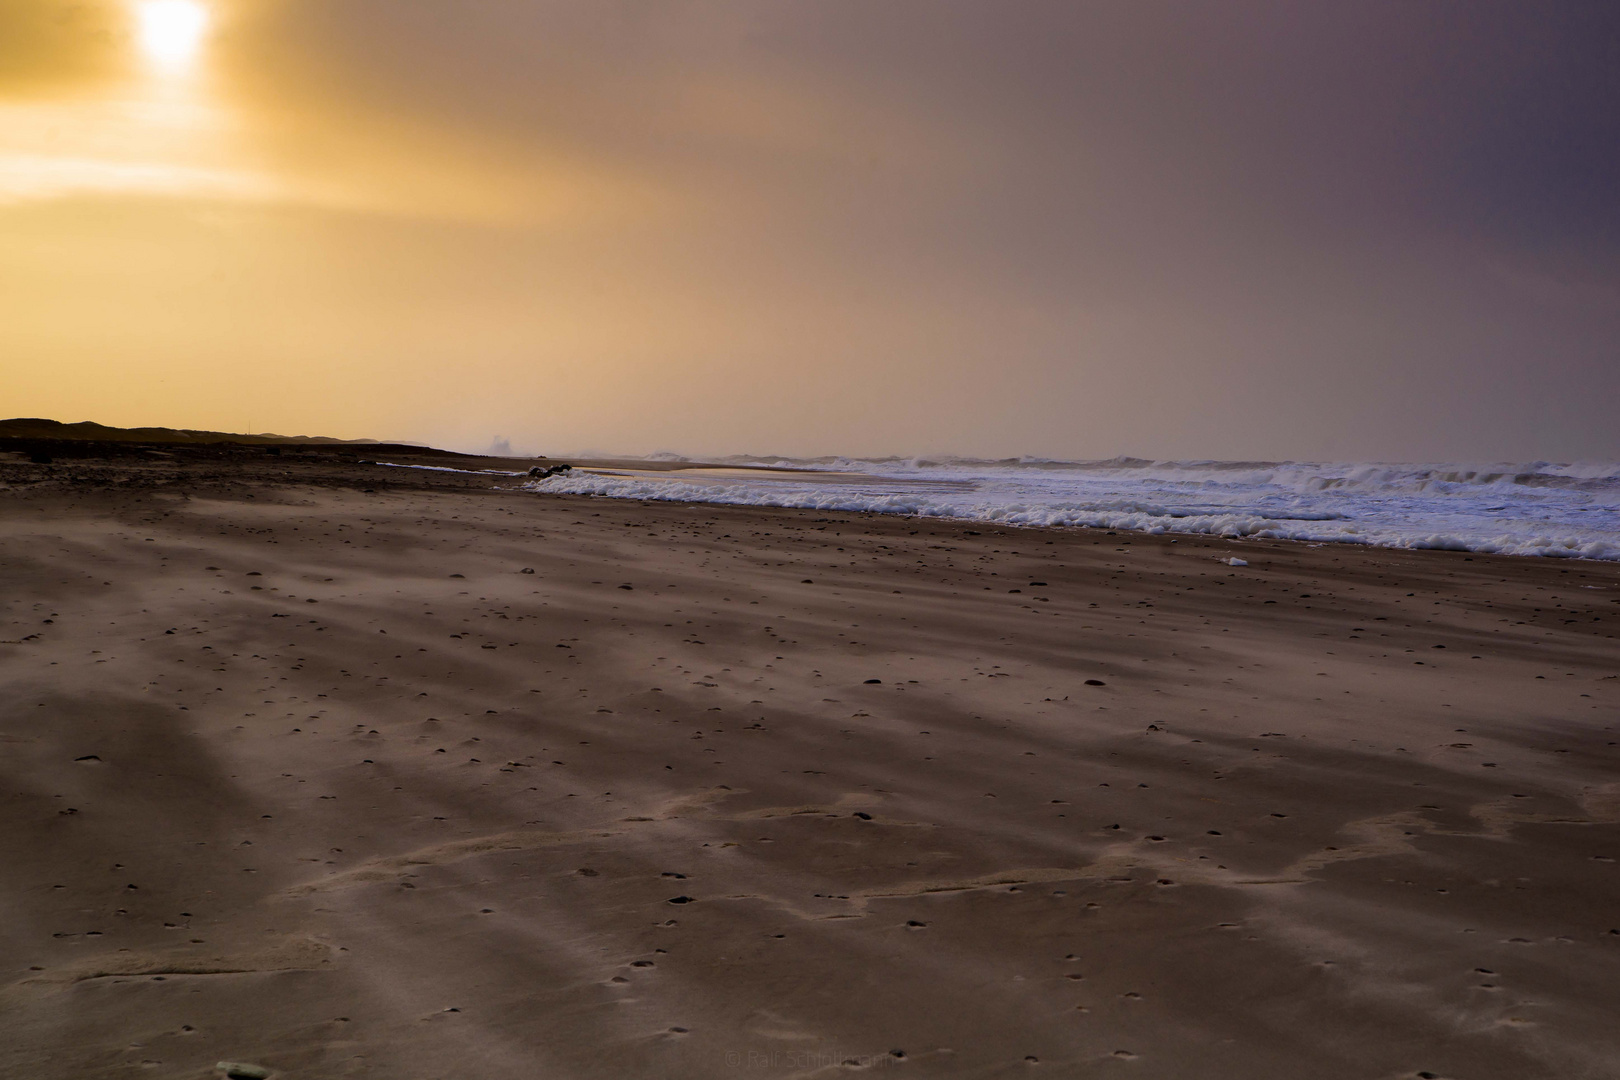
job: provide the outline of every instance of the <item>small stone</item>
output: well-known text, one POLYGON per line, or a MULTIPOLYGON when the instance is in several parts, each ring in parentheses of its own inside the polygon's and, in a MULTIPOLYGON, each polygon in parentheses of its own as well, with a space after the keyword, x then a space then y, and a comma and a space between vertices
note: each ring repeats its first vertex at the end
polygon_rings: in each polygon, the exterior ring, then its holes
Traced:
POLYGON ((264 1066, 248 1063, 221 1061, 216 1064, 216 1069, 223 1072, 225 1076, 231 1080, 265 1080, 272 1075, 272 1070, 264 1066))

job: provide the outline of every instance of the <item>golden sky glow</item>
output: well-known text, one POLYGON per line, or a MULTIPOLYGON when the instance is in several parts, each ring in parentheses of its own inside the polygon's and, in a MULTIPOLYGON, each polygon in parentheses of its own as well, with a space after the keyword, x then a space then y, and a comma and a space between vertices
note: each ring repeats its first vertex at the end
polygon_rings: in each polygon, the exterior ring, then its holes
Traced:
POLYGON ((124 194, 142 196, 187 195, 221 198, 264 198, 273 188, 268 179, 235 168, 225 136, 229 121, 209 95, 197 69, 209 19, 208 8, 192 0, 138 0, 126 8, 106 7, 89 37, 122 36, 139 52, 116 77, 61 89, 51 95, 23 96, 0 102, 0 202, 124 194))
MULTIPOLYGON (((519 0, 0 0, 0 415, 422 439, 478 447, 500 434, 525 449, 1239 456, 1620 456, 1598 404, 1620 395, 1610 344, 1620 333, 1619 259, 1606 246, 1604 164, 1578 157, 1602 138, 1610 64, 1579 49, 1602 34, 1572 24, 1558 48, 1509 68, 1459 56, 1457 15, 1402 9, 1368 17, 1303 4, 1278 23, 1271 0, 1240 0, 1238 14, 1150 5, 698 0, 645 5, 519 0)), ((1509 53, 1523 35, 1489 22, 1509 53)))
POLYGON ((135 0, 139 45, 149 63, 161 74, 175 76, 187 73, 196 60, 208 29, 210 14, 208 7, 197 0, 135 0))

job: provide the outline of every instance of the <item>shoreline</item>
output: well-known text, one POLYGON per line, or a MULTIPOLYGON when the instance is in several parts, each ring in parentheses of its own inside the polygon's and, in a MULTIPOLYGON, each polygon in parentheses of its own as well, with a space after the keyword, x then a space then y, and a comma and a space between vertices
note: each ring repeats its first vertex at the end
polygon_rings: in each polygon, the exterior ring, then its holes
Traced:
POLYGON ((1615 1058, 1615 864, 1620 854, 1620 566, 1602 562, 954 522, 887 515, 561 496, 506 499, 480 478, 434 473, 382 484, 350 462, 308 459, 80 466, 85 483, 0 490, 1 661, 10 693, 0 708, 10 977, 0 1071, 39 1076, 205 1075, 216 1060, 255 1061, 288 1075, 722 1075, 751 1059, 783 1075, 810 1075, 830 1054, 938 1075, 980 1076, 1039 1063, 1066 1073, 1139 1066, 1158 1076, 1597 1075, 1615 1058))
POLYGON ((1006 478, 814 474, 817 479, 768 484, 739 483, 729 489, 703 476, 686 477, 668 471, 644 475, 584 466, 561 477, 530 481, 526 486, 539 493, 572 494, 723 505, 796 508, 845 513, 872 512, 938 520, 1022 527, 1088 528, 1170 536, 1284 540, 1414 550, 1444 550, 1613 562, 1620 561, 1620 533, 1597 525, 1585 532, 1535 516, 1543 509, 1520 506, 1505 532, 1481 532, 1479 519, 1442 502, 1396 510, 1385 504, 1388 496, 1353 495, 1360 505, 1276 508, 1263 505, 1272 495, 1236 503, 1189 504, 1175 510, 1156 501, 1179 502, 1185 494, 1144 491, 1023 491, 1006 478), (1319 527, 1332 522, 1354 522, 1355 528, 1332 530, 1319 527), (986 501, 962 502, 969 495, 986 501))
MULTIPOLYGON (((572 473, 554 483, 526 478, 529 468, 561 465, 563 458, 494 457, 395 444, 336 444, 316 441, 272 446, 218 442, 197 445, 55 440, 61 460, 43 466, 27 463, 28 452, 0 450, 0 490, 24 490, 42 484, 125 483, 142 472, 148 486, 183 482, 193 490, 211 479, 228 483, 243 470, 265 472, 282 484, 302 479, 325 486, 412 487, 376 469, 408 473, 510 478, 518 484, 494 490, 688 504, 898 517, 966 526, 1126 532, 1134 535, 1241 542, 1274 541, 1392 550, 1461 552, 1473 557, 1543 558, 1584 563, 1620 563, 1620 554, 1591 555, 1593 547, 1613 552, 1613 545, 1598 539, 1538 537, 1536 550, 1495 550, 1439 534, 1414 540, 1336 535, 1266 535, 1271 529, 1238 530, 1228 526, 1183 530, 1161 524, 1148 527, 1122 522, 1052 522, 1016 520, 1022 513, 987 517, 913 509, 784 502, 732 501, 657 493, 664 483, 686 484, 693 492, 720 490, 725 483, 753 474, 822 486, 895 487, 900 498, 916 489, 947 493, 971 487, 966 480, 928 477, 910 478, 692 459, 568 458, 572 473), (651 485, 644 491, 614 493, 579 489, 590 475, 612 484, 646 478, 651 485), (359 455, 386 448, 390 457, 416 460, 382 461, 359 455), (154 461, 191 467, 165 472, 154 461)), ((1289 518, 1254 509, 1255 521, 1312 521, 1316 517, 1289 518)), ((1188 511, 1167 516, 1173 520, 1193 520, 1209 516, 1188 511)), ((1268 467, 1279 463, 1192 463, 1268 467)), ((1482 541, 1495 546, 1507 537, 1482 541)))

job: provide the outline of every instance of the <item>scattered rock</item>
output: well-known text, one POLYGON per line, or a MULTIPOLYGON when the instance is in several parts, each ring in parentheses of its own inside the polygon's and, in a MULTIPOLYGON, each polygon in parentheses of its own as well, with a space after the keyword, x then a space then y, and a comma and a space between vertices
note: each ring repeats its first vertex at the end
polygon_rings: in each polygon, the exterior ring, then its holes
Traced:
POLYGON ((231 1080, 265 1080, 272 1075, 272 1070, 264 1066, 255 1064, 225 1061, 221 1061, 216 1064, 216 1069, 223 1072, 225 1076, 231 1080))

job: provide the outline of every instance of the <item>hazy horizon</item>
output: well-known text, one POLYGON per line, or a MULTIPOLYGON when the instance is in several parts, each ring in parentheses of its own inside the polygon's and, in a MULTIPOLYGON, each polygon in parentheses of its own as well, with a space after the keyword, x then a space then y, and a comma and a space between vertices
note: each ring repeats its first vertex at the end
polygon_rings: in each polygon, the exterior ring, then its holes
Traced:
POLYGON ((408 440, 472 451, 506 437, 515 452, 846 455, 1376 461, 1620 461, 1620 8, 1600 3, 927 3, 479 3, 281 0, 0 0, 0 414, 113 424, 408 440))
MULTIPOLYGON (((833 463, 838 461, 943 464, 955 462, 974 464, 1098 464, 1127 463, 1231 466, 1264 466, 1294 464, 1441 467, 1455 466, 1488 468, 1499 465, 1545 464, 1571 467, 1602 466, 1604 476, 1620 465, 1620 460, 1605 457, 1567 458, 1330 458, 1326 457, 1226 458, 1117 453, 1079 457, 1059 457, 1029 453, 971 454, 952 451, 896 451, 880 453, 806 452, 792 453, 753 448, 714 451, 706 454, 669 448, 630 451, 609 446, 547 446, 525 449, 523 444, 501 435, 481 441, 475 437, 454 442, 434 443, 412 438, 365 435, 332 436, 320 431, 238 431, 170 425, 132 423, 128 429, 159 428, 204 433, 263 438, 334 438, 347 443, 417 446, 476 456, 525 460, 541 457, 598 460, 624 459, 768 463, 776 461, 807 463, 833 463)), ((73 419, 16 417, 4 419, 46 419, 69 424, 97 421, 92 418, 73 419)))

